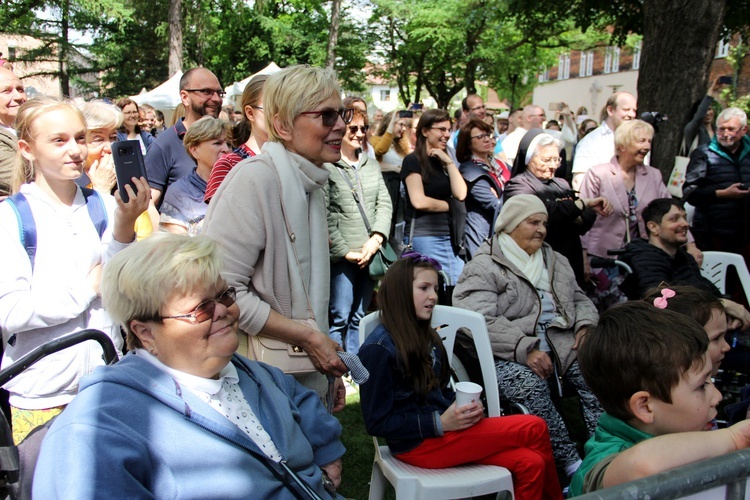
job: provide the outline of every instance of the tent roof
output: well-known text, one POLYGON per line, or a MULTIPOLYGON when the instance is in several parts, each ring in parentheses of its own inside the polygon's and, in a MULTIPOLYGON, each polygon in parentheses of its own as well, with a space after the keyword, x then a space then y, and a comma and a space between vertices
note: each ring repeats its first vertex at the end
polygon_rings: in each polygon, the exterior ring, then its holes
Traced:
POLYGON ((175 109, 177 105, 181 102, 179 92, 179 82, 183 72, 179 71, 169 79, 150 91, 129 97, 138 104, 149 104, 155 108, 163 111, 166 110, 170 111, 175 109))
POLYGON ((281 69, 280 67, 273 62, 271 62, 268 66, 240 81, 228 86, 225 90, 227 94, 226 99, 232 100, 234 96, 241 96, 248 83, 257 75, 269 75, 275 73, 281 69))

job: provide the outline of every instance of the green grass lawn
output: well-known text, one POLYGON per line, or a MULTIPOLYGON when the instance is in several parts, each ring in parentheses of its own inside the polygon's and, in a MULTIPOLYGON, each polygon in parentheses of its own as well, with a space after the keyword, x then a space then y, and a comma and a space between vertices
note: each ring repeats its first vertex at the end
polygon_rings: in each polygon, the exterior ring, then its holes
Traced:
MULTIPOLYGON (((345 409, 336 415, 342 424, 343 430, 341 439, 347 450, 343 458, 343 478, 339 493, 348 498, 359 500, 367 500, 369 493, 369 485, 374 455, 374 448, 371 437, 366 432, 359 401, 359 394, 355 393, 347 396, 345 409)), ((395 499, 395 495, 392 490, 387 493, 386 498, 395 499)))

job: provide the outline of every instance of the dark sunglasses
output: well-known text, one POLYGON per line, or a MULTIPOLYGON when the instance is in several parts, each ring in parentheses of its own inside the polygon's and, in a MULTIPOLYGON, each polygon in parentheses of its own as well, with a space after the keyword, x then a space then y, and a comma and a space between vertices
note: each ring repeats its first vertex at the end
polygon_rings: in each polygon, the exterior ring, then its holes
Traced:
POLYGON ((350 132, 350 133, 354 134, 358 131, 357 130, 361 131, 362 134, 366 134, 369 129, 369 125, 365 125, 361 126, 349 126, 348 128, 350 132))
POLYGON ((323 125, 327 127, 334 127, 340 116, 345 124, 349 124, 353 118, 354 108, 342 108, 338 110, 328 108, 323 110, 301 112, 300 115, 315 115, 316 119, 318 117, 322 118, 323 125))
POLYGON ((232 306, 236 300, 236 289, 233 287, 228 287, 216 297, 202 302, 189 313, 180 315, 168 316, 160 316, 161 319, 187 319, 190 323, 195 324, 201 323, 213 318, 215 310, 216 304, 220 303, 226 307, 232 306))

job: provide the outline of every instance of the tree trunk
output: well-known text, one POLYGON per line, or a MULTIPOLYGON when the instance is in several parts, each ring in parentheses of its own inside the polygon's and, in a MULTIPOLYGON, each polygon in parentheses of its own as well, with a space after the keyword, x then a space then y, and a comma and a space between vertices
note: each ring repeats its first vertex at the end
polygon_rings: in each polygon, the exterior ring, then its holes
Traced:
POLYGON ((326 67, 333 69, 335 62, 335 49, 337 44, 339 24, 341 0, 332 0, 331 7, 331 15, 330 30, 327 49, 326 67))
POLYGON ((169 47, 168 70, 168 74, 170 78, 174 75, 182 70, 183 39, 182 30, 182 0, 170 0, 168 20, 169 24, 169 47))
POLYGON ((61 30, 60 43, 58 55, 60 92, 63 97, 70 97, 70 84, 67 64, 69 56, 69 35, 68 37, 69 24, 70 4, 69 0, 64 0, 61 5, 61 30))
POLYGON ((679 150, 684 127, 691 118, 690 114, 691 106, 705 96, 708 88, 708 76, 726 7, 726 0, 644 0, 643 5, 644 24, 642 53, 638 84, 638 113, 657 111, 668 116, 669 120, 660 124, 653 144, 651 165, 661 170, 666 182, 674 164, 674 158, 679 150))

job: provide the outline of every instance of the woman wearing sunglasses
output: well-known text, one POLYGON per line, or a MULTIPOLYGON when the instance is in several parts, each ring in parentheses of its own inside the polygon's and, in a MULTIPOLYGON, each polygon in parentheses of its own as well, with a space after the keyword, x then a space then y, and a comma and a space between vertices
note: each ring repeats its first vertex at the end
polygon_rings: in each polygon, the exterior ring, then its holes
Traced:
POLYGON ((450 281, 449 286, 455 285, 463 268, 463 261, 458 255, 458 248, 452 243, 450 221, 451 216, 449 203, 452 197, 462 202, 467 196, 467 186, 457 167, 446 152, 446 145, 451 133, 450 115, 444 110, 431 109, 422 114, 417 125, 415 151, 404 158, 401 173, 401 178, 406 188, 405 235, 410 236, 413 227, 413 240, 409 242, 415 251, 433 258, 439 262, 450 281))
MULTIPOLYGON (((261 154, 244 160, 231 170, 212 199, 204 223, 204 233, 224 244, 226 255, 223 274, 229 286, 235 287, 240 311, 240 354, 248 355, 248 335, 264 334, 304 348, 320 372, 340 377, 347 369, 336 353, 338 344, 327 336, 330 281, 328 226, 323 189, 330 175, 323 163, 336 163, 341 157, 342 141, 354 110, 343 108, 338 85, 333 71, 299 65, 286 68, 269 77, 263 91, 264 111, 268 140, 261 154), (306 325, 315 322, 317 329, 306 325)), ((324 393, 327 384, 324 377, 311 377, 303 383, 324 393)))
POLYGON ((329 330, 330 337, 344 347, 347 352, 357 353, 359 345, 359 323, 368 308, 376 282, 370 278, 368 267, 370 261, 389 234, 391 218, 391 200, 385 185, 378 162, 371 158, 361 149, 367 140, 368 118, 365 112, 356 109, 342 142, 342 157, 338 163, 325 163, 330 175, 324 191, 326 195, 331 266, 330 308, 332 315, 332 323, 329 330), (360 206, 367 220, 366 224, 360 206))
POLYGON ((493 151, 496 143, 494 139, 494 128, 482 120, 473 118, 461 128, 456 149, 456 155, 460 165, 459 169, 467 185, 466 209, 467 213, 465 238, 467 255, 469 259, 473 256, 481 245, 492 236, 495 221, 502 205, 504 186, 510 176, 509 170, 503 162, 494 158, 493 151))
POLYGON ((324 489, 324 473, 333 487, 339 485, 344 449, 338 438, 342 429, 336 418, 328 414, 317 396, 275 368, 234 355, 238 345, 238 321, 240 314, 233 289, 224 282, 218 244, 207 237, 159 234, 133 245, 109 261, 102 278, 102 298, 112 317, 126 329, 129 354, 116 364, 99 370, 82 381, 78 396, 49 430, 36 469, 33 496, 40 498, 57 498, 61 493, 76 498, 91 498, 114 494, 123 498, 302 498, 300 490, 290 490, 292 474, 285 473, 281 463, 285 463, 303 484, 323 498, 340 498, 324 489))

